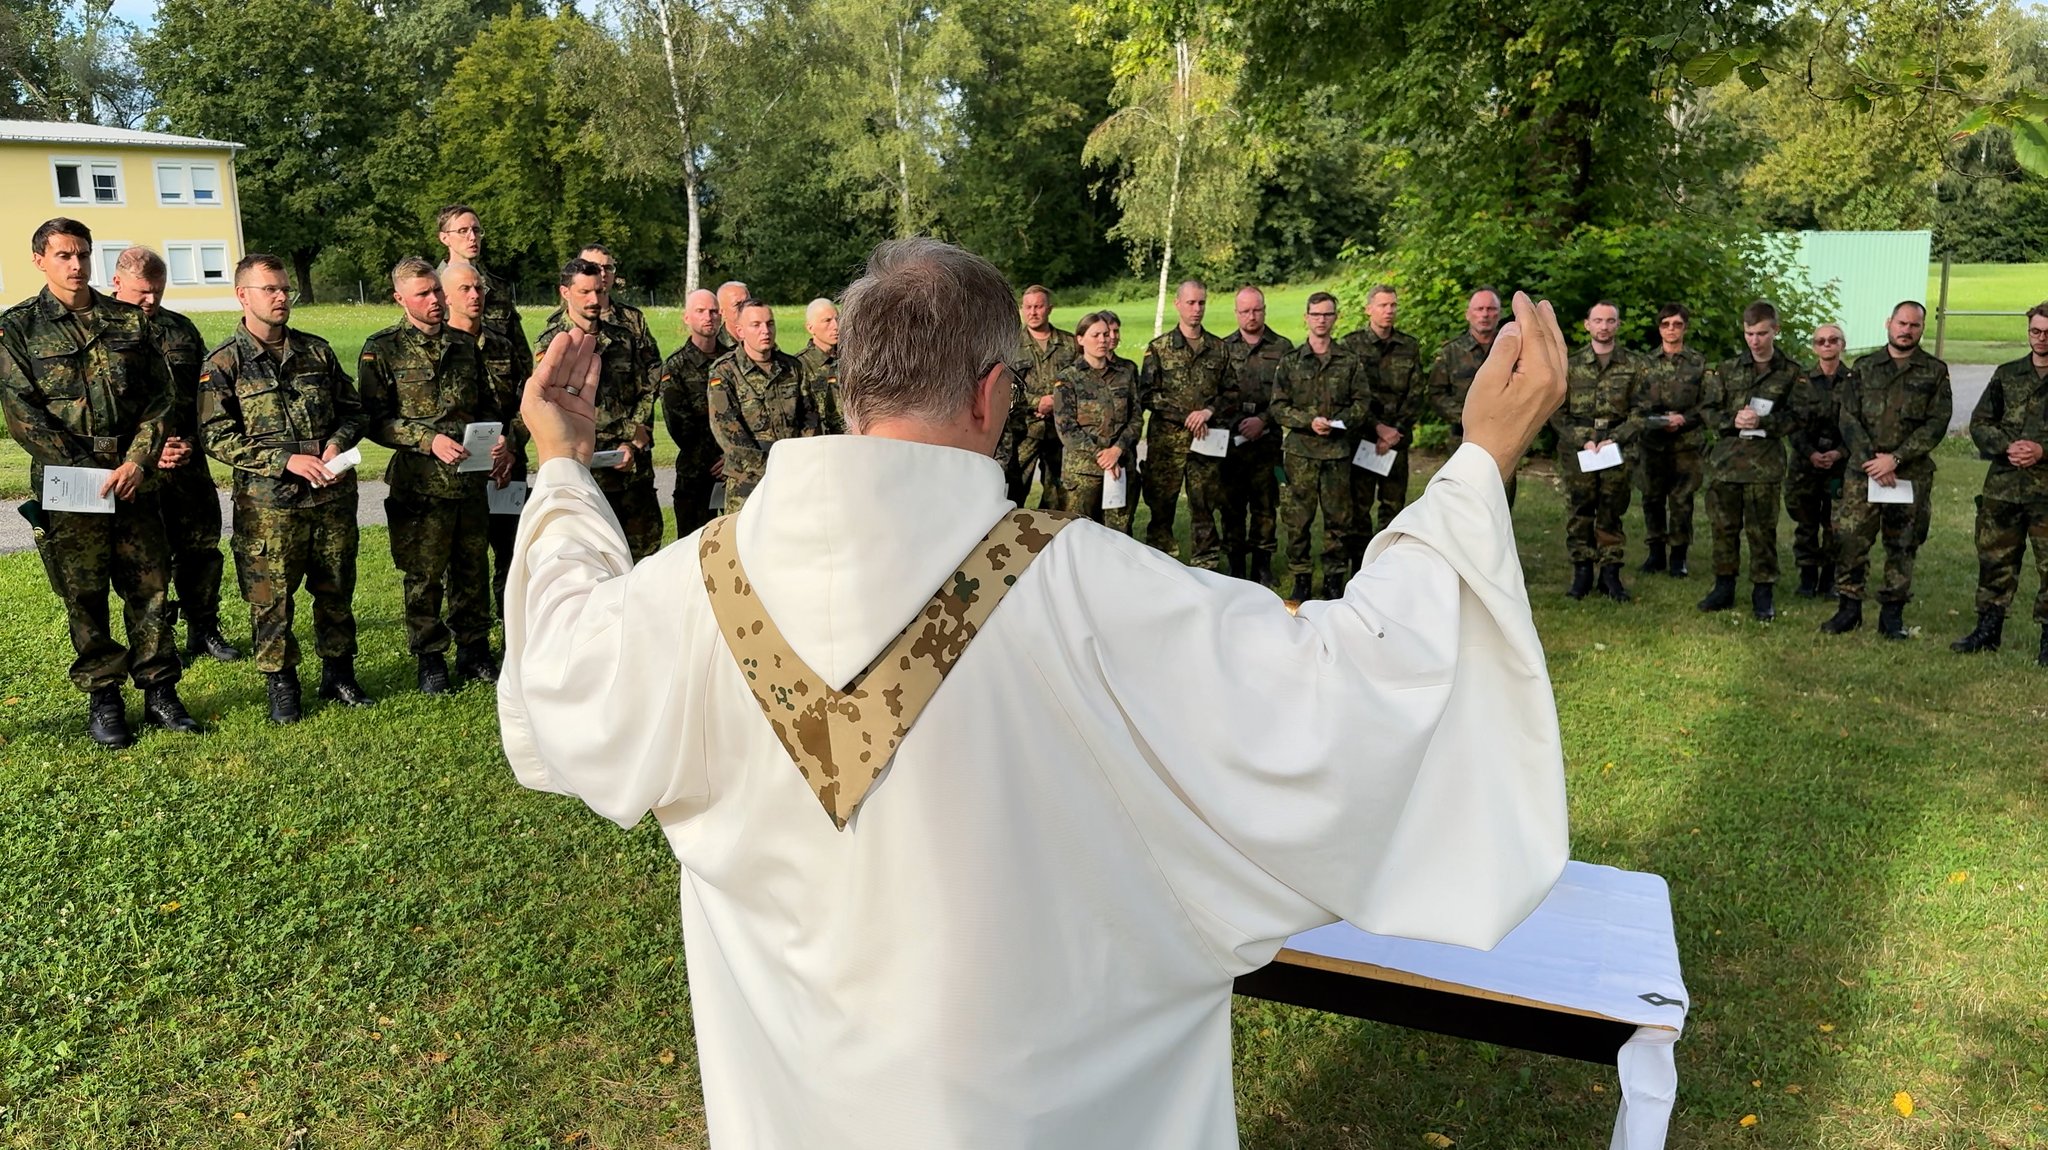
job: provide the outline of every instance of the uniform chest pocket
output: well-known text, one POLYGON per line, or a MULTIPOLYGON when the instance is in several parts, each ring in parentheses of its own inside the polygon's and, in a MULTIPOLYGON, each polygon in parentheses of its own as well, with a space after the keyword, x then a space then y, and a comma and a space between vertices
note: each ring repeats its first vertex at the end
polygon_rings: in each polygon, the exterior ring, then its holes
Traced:
POLYGON ((85 353, 81 351, 31 350, 36 362, 36 382, 40 389, 53 400, 77 400, 85 398, 87 389, 86 384, 85 353))
POLYGON ((1902 416, 1907 422, 1921 422, 1930 416, 1935 402, 1936 386, 1932 380, 1916 380, 1905 384, 1903 397, 1902 416))
POLYGON ((391 375, 396 401, 401 414, 409 418, 430 417, 438 413, 440 406, 437 383, 433 368, 428 365, 406 365, 392 367, 391 375))
POLYGON ((246 432, 252 436, 289 435, 290 427, 289 403, 281 381, 267 377, 244 377, 236 381, 234 390, 246 432))
POLYGON ((295 405, 310 425, 306 430, 312 435, 325 436, 335 422, 332 388, 327 376, 323 373, 307 372, 295 375, 287 382, 285 400, 295 405))

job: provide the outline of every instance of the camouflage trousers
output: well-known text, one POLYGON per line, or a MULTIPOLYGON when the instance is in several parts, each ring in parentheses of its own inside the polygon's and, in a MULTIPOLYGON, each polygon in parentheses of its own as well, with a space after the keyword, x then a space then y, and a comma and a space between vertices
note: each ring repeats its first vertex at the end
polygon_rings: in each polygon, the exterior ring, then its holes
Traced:
POLYGON ((1781 484, 1774 482, 1745 483, 1716 481, 1708 485, 1705 501, 1713 533, 1713 567, 1716 578, 1737 576, 1741 568, 1741 551, 1746 542, 1750 553, 1750 579, 1753 584, 1775 584, 1778 573, 1777 530, 1781 484))
POLYGON ((2031 540, 2038 583, 2032 618, 2048 627, 2048 501, 2020 502, 1978 497, 1975 536, 1980 568, 1976 602, 1979 612, 1992 607, 2005 612, 2016 598, 2022 564, 2027 546, 2031 540))
POLYGON ((1136 484, 1136 474, 1126 465, 1124 471, 1126 490, 1126 504, 1123 508, 1107 509, 1102 508, 1105 479, 1101 469, 1093 467, 1070 469, 1063 479, 1061 498, 1062 509, 1106 526, 1113 530, 1128 534, 1135 501, 1129 497, 1136 484))
POLYGON ((1010 497, 1021 509, 1029 496, 1034 466, 1038 469, 1040 490, 1039 507, 1058 510, 1064 507, 1065 490, 1062 481, 1063 445, 1049 419, 1033 418, 1029 422, 1006 468, 1010 497))
POLYGON ((1681 446, 1646 446, 1638 452, 1634 467, 1636 483, 1642 494, 1646 541, 1650 547, 1689 548, 1693 540, 1694 498, 1703 484, 1702 456, 1695 444, 1681 446))
POLYGON ((356 499, 347 498, 308 508, 264 508, 238 499, 233 511, 234 533, 231 543, 241 596, 250 606, 253 654, 256 668, 265 672, 291 670, 300 663, 300 648, 294 628, 294 598, 302 581, 312 596, 316 653, 323 659, 352 658, 357 652, 357 631, 353 608, 359 538, 356 499))
POLYGON ((1366 549, 1376 530, 1381 530, 1407 505, 1409 494, 1409 453, 1405 438, 1387 475, 1381 476, 1362 467, 1351 467, 1353 502, 1352 526, 1346 540, 1347 557, 1354 570, 1360 565, 1366 549))
POLYGON ((496 615, 501 621, 504 617, 504 598, 517 536, 520 516, 516 514, 493 514, 488 516, 486 534, 491 560, 491 586, 496 615))
POLYGON ((1572 563, 1621 564, 1625 557, 1625 534, 1623 521, 1632 496, 1630 467, 1626 465, 1589 473, 1566 473, 1575 467, 1575 461, 1560 461, 1559 470, 1563 483, 1566 508, 1566 541, 1572 563))
POLYGON ((1835 503, 1843 484, 1844 465, 1839 464, 1833 470, 1820 472, 1796 468, 1789 470, 1784 493, 1785 510, 1794 523, 1794 556, 1800 568, 1819 567, 1834 561, 1840 547, 1832 516, 1835 503))
POLYGON ((679 458, 673 490, 673 508, 678 538, 686 537, 723 512, 710 506, 710 500, 718 481, 709 474, 707 465, 679 458))
POLYGON ((1918 549, 1927 539, 1931 517, 1932 474, 1910 476, 1915 494, 1912 504, 1870 504, 1867 499, 1867 479, 1860 471, 1852 470, 1845 477, 1841 494, 1835 505, 1834 525, 1839 544, 1836 591, 1843 599, 1865 600, 1870 550, 1881 534, 1886 549, 1883 580, 1875 598, 1882 603, 1910 602, 1913 570, 1918 549))
POLYGON ((217 491, 204 461, 196 457, 186 465, 160 474, 158 496, 166 539, 177 613, 185 617, 189 631, 204 631, 218 627, 224 561, 220 549, 222 518, 217 491))
POLYGON ((393 565, 403 574, 404 617, 408 651, 414 656, 445 652, 452 642, 460 648, 488 642, 491 616, 486 597, 491 587, 488 554, 489 509, 486 495, 479 485, 471 497, 439 498, 416 494, 393 495, 385 500, 393 565), (445 595, 447 622, 440 618, 445 595))
POLYGON ((1222 462, 1223 544, 1228 555, 1251 553, 1271 558, 1277 547, 1277 516, 1279 497, 1280 431, 1269 428, 1260 439, 1232 449, 1222 462))
POLYGON ((63 604, 75 657, 69 669, 69 679, 82 692, 121 684, 126 677, 143 688, 176 683, 182 674, 167 597, 168 579, 167 548, 157 493, 145 491, 131 501, 117 501, 113 515, 50 512, 38 548, 50 585, 63 604), (112 637, 109 590, 121 598, 127 648, 112 637))
POLYGON ((1323 537, 1320 552, 1324 581, 1347 577, 1345 539, 1354 514, 1350 473, 1354 469, 1347 458, 1319 459, 1289 455, 1286 460, 1287 484, 1282 502, 1282 516, 1288 536, 1288 571, 1293 576, 1308 576, 1312 573, 1311 552, 1312 527, 1319 508, 1323 516, 1323 537))
MULTIPOLYGON (((632 560, 637 563, 659 550, 666 525, 654 486, 652 467, 637 467, 629 476, 623 475, 615 480, 607 476, 600 479, 599 487, 618 520, 625 535, 632 560)), ((737 510, 729 484, 726 510, 728 514, 737 510)))
POLYGON ((1215 571, 1225 570, 1216 522, 1224 504, 1221 461, 1211 456, 1190 453, 1191 434, 1184 426, 1167 426, 1155 416, 1147 431, 1147 461, 1143 475, 1143 496, 1149 515, 1145 541, 1151 546, 1177 558, 1179 553, 1174 530, 1181 490, 1186 488, 1191 519, 1189 566, 1215 571))

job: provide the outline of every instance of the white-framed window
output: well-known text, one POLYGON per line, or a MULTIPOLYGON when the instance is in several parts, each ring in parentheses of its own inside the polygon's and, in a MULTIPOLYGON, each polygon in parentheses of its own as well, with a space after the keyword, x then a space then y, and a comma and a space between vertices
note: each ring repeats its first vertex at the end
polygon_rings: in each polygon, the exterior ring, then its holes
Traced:
POLYGON ((159 204, 166 206, 217 206, 221 203, 217 165, 210 163, 183 163, 160 161, 154 165, 159 204))
POLYGON ((176 285, 222 285, 229 282, 229 266, 227 258, 227 244, 223 241, 186 241, 166 243, 163 253, 167 264, 169 283, 176 285))
POLYGON ((125 201, 119 161, 59 157, 52 160, 53 182, 57 203, 64 204, 122 205, 125 201))
POLYGON ((92 253, 93 266, 92 285, 104 291, 110 291, 114 274, 121 254, 132 245, 124 241, 95 241, 92 253))

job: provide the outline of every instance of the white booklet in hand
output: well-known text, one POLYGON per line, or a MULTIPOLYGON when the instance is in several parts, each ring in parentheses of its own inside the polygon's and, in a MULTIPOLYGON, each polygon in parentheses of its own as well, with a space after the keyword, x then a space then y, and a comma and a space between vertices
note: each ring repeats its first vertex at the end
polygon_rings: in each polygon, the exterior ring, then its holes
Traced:
POLYGON ((495 515, 519 515, 528 496, 528 484, 522 480, 513 480, 501 489, 496 483, 487 483, 486 488, 489 505, 489 513, 495 515))
POLYGON ((1399 452, 1395 449, 1380 454, 1374 441, 1362 440, 1352 460, 1353 465, 1382 476, 1389 476, 1399 452))
POLYGON ((465 426, 461 442, 470 455, 457 463, 457 473, 489 472, 492 468, 491 452, 503 429, 502 422, 473 422, 465 426))
POLYGON ((707 510, 723 513, 726 501, 726 484, 722 479, 714 482, 707 500, 707 510))
POLYGON ((328 461, 324 464, 331 473, 338 476, 352 470, 363 462, 359 446, 337 454, 333 459, 328 461))
POLYGON ((116 509, 116 499, 111 493, 103 496, 99 493, 112 475, 111 469, 49 466, 44 469, 41 503, 44 510, 73 513, 112 514, 116 509))
MULTIPOLYGON (((1773 401, 1760 397, 1752 397, 1746 405, 1760 417, 1770 415, 1774 407, 1773 401)), ((1746 438, 1762 438, 1767 437, 1767 430, 1760 428, 1739 430, 1739 437, 1746 438)))
POLYGON ((1589 473, 1608 469, 1622 465, 1623 459, 1618 443, 1610 442, 1592 451, 1580 450, 1577 454, 1578 463, 1582 473, 1589 473))
POLYGON ((1230 432, 1227 428, 1211 427, 1203 436, 1192 440, 1190 447, 1191 453, 1220 458, 1226 456, 1230 443, 1230 432))
POLYGON ((625 460, 626 456, 624 448, 594 451, 588 465, 589 469, 594 472, 603 469, 616 467, 625 460))
POLYGON ((1886 487, 1880 484, 1875 477, 1870 477, 1867 482, 1867 502, 1873 504, 1911 504, 1914 499, 1912 481, 1897 479, 1892 487, 1886 487))
POLYGON ((1102 509, 1107 510, 1124 509, 1128 504, 1128 479, 1130 472, 1126 467, 1120 475, 1115 474, 1109 469, 1104 469, 1103 476, 1102 509))

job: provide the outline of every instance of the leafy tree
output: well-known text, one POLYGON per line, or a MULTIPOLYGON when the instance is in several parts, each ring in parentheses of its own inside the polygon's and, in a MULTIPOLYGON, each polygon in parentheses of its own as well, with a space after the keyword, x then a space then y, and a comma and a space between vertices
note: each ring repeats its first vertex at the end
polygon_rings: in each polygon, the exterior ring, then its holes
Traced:
POLYGON ((138 80, 130 46, 136 29, 113 14, 111 0, 20 0, 0 8, 0 117, 62 120, 130 127, 141 123, 149 96, 138 80))

